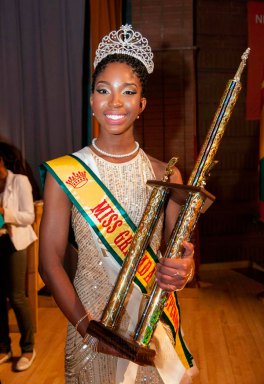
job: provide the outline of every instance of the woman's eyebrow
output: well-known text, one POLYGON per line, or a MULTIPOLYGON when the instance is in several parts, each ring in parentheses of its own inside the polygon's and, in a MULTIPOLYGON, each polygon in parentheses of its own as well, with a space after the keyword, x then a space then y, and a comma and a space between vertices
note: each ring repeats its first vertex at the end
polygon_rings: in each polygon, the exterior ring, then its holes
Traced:
MULTIPOLYGON (((112 86, 110 85, 112 84, 107 81, 101 80, 95 85, 101 85, 99 84, 107 85, 112 86)), ((132 82, 133 83, 122 83, 122 86, 133 86, 137 87, 137 84, 132 82)))

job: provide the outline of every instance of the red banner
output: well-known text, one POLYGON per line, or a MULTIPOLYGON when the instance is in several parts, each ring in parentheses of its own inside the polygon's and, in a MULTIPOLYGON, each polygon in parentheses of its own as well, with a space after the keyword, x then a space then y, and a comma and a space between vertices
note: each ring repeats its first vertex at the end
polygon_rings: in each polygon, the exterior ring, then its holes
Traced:
POLYGON ((264 67, 264 2, 260 2, 248 1, 248 45, 251 49, 248 62, 248 71, 247 94, 247 120, 259 120, 260 118, 261 102, 260 93, 262 78, 264 67))

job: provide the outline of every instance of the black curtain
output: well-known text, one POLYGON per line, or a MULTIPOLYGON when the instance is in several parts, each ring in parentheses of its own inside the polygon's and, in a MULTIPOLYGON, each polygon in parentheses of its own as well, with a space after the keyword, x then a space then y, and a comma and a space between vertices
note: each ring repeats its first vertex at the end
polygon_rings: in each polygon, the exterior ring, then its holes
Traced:
POLYGON ((83 90, 82 85, 85 6, 85 0, 0 0, 0 138, 9 141, 20 149, 33 171, 34 176, 38 179, 37 166, 45 160, 78 150, 82 145, 82 106, 83 90))

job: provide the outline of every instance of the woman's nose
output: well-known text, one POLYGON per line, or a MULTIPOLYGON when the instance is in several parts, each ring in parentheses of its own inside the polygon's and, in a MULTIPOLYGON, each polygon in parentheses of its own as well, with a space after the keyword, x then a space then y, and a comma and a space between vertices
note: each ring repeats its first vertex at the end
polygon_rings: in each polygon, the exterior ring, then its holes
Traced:
POLYGON ((116 108, 122 106, 122 101, 119 94, 112 94, 110 99, 109 101, 109 105, 116 108))

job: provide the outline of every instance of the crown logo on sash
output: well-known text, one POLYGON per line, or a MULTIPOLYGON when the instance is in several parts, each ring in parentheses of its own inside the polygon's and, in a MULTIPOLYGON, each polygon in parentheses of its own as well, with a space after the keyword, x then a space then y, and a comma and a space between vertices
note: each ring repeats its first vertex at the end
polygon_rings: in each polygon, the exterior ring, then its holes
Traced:
POLYGON ((80 171, 76 172, 72 172, 72 174, 68 179, 66 182, 66 184, 70 185, 74 188, 80 188, 84 186, 88 181, 88 179, 86 176, 86 171, 80 171))

